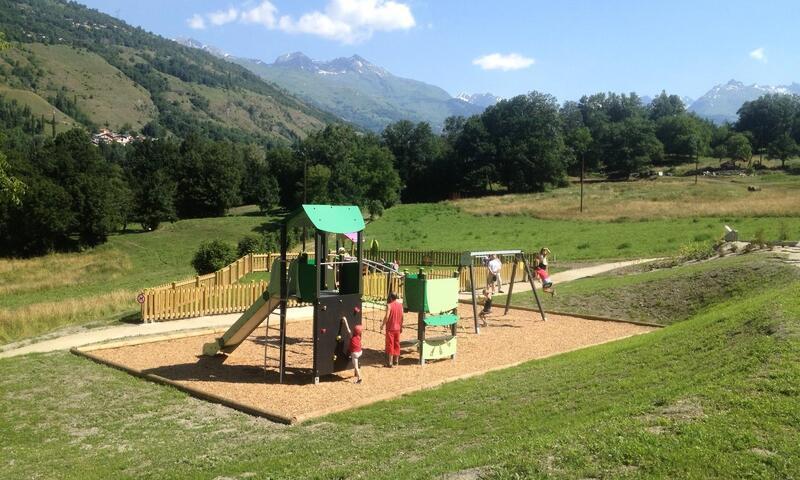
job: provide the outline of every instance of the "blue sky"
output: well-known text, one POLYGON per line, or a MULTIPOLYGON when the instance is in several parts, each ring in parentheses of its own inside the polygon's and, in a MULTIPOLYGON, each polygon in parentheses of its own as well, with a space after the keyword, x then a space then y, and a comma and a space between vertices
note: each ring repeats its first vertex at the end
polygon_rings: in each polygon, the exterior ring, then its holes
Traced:
POLYGON ((189 36, 235 55, 271 61, 283 53, 300 51, 317 60, 358 54, 400 76, 421 80, 441 87, 454 95, 460 92, 491 92, 505 97, 536 90, 555 95, 561 101, 578 98, 583 94, 601 91, 636 92, 642 95, 653 95, 663 90, 696 98, 716 84, 735 78, 746 83, 785 84, 800 80, 800 9, 794 1, 745 2, 741 1, 495 1, 488 2, 445 0, 240 0, 82 0, 85 4, 165 37, 189 36))

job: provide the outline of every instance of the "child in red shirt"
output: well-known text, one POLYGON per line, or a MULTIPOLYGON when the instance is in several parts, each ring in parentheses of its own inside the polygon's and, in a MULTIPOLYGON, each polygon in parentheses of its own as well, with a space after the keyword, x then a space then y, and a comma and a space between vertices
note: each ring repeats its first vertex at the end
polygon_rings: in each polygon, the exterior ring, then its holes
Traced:
POLYGON ((540 265, 535 271, 537 277, 541 280, 544 292, 551 293, 554 297, 555 293, 553 284, 546 270, 545 271, 540 265))
POLYGON ((402 331, 403 321, 403 308, 402 304, 395 293, 390 293, 388 299, 387 306, 387 310, 381 325, 380 330, 382 333, 385 325, 386 329, 386 339, 385 346, 387 358, 387 362, 386 366, 391 368, 394 365, 399 365, 400 347, 400 336, 402 331))
POLYGON ((351 336, 348 350, 350 354, 350 357, 353 363, 356 379, 355 383, 359 384, 362 383, 362 379, 359 367, 359 360, 362 355, 362 339, 363 325, 359 324, 354 326, 353 332, 352 333, 345 317, 342 317, 342 322, 351 336))

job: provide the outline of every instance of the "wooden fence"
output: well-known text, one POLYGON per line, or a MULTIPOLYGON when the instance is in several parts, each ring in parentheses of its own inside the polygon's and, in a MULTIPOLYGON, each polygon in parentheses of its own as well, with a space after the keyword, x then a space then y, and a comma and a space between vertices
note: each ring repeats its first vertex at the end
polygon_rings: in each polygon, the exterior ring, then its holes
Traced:
MULTIPOLYGON (((374 253, 365 248, 365 257, 374 261, 379 261, 383 260, 389 262, 396 259, 400 265, 409 267, 420 266, 445 266, 456 267, 460 265, 461 256, 463 252, 459 251, 427 251, 405 250, 379 250, 374 253)), ((473 258, 473 266, 483 266, 483 259, 479 258, 473 258)), ((526 253, 525 256, 527 261, 532 265, 535 253, 526 253)), ((511 261, 510 256, 506 256, 506 260, 511 261)))
MULTIPOLYGON (((196 277, 183 281, 175 282, 144 290, 139 296, 142 319, 146 322, 162 320, 170 320, 208 315, 244 312, 267 287, 268 282, 238 283, 241 278, 250 273, 257 272, 268 272, 279 254, 250 254, 213 273, 196 277)), ((393 274, 390 286, 388 273, 369 272, 364 275, 364 296, 371 299, 386 299, 390 290, 402 297, 404 292, 402 278, 393 274)), ((450 278, 457 269, 454 267, 424 268, 429 278, 450 278)), ((480 265, 475 271, 475 283, 478 288, 482 288, 486 282, 486 268, 480 265)), ((459 277, 460 291, 468 291, 470 284, 468 269, 463 269, 459 277)), ((510 281, 513 262, 505 262, 502 267, 501 276, 505 283, 510 281)), ((456 252, 440 252, 439 260, 452 260, 456 252)), ((409 255, 400 259, 412 260, 429 256, 430 252, 419 252, 423 256, 413 257, 409 255)), ((524 281, 521 265, 517 272, 517 281, 524 281)), ((295 300, 289 300, 290 307, 303 305, 295 300)), ((417 273, 417 268, 408 268, 409 273, 417 273)), ((287 258, 294 259, 298 254, 291 254, 287 258)))

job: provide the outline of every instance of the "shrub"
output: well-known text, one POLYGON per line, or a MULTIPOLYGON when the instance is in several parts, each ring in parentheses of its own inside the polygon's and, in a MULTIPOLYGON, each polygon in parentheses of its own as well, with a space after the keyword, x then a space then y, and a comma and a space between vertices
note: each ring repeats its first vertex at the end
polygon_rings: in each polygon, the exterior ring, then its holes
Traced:
POLYGON ((758 229, 755 233, 755 235, 751 241, 751 243, 757 246, 764 246, 768 243, 767 242, 764 230, 762 229, 758 229))
POLYGON ((711 242, 692 242, 694 243, 685 244, 680 247, 678 256, 682 261, 701 260, 709 258, 715 254, 715 251, 711 242))
POLYGON ((251 235, 247 235, 239 240, 237 247, 237 253, 238 257, 242 257, 247 255, 251 253, 258 253, 264 250, 264 244, 263 240, 255 236, 251 235))
POLYGON ((616 248, 619 250, 627 249, 631 247, 631 245, 629 242, 626 242, 619 244, 616 248))
POLYGON ((232 246, 219 240, 212 240, 214 241, 203 242, 193 257, 192 264, 198 275, 211 273, 224 267, 236 260, 236 252, 232 246))

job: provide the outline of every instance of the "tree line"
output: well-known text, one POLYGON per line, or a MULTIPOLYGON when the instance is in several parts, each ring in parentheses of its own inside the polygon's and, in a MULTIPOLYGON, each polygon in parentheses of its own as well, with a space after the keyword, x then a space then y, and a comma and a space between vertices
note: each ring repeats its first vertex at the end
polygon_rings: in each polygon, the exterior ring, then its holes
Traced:
POLYGON ((244 204, 257 204, 263 212, 295 208, 303 202, 357 204, 374 216, 399 202, 429 202, 464 195, 482 195, 492 192, 536 192, 565 185, 569 175, 579 174, 581 169, 619 178, 646 172, 655 164, 681 162, 699 155, 713 155, 732 163, 750 162, 755 153, 784 161, 797 153, 800 139, 800 99, 792 95, 767 95, 741 106, 738 123, 718 126, 687 111, 678 96, 662 93, 646 106, 636 94, 599 93, 559 105, 553 96, 536 92, 504 100, 473 117, 449 117, 441 134, 433 131, 429 124, 400 121, 389 125, 378 135, 361 132, 348 125, 331 124, 288 147, 213 139, 199 133, 136 141, 126 146, 115 144, 93 145, 85 130, 76 129, 57 135, 45 131, 45 121, 16 103, 0 99, 1 156, 0 161, 0 255, 35 255, 50 251, 93 246, 104 242, 109 234, 136 222, 148 230, 175 219, 224 215, 229 208, 244 204))

